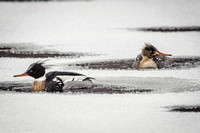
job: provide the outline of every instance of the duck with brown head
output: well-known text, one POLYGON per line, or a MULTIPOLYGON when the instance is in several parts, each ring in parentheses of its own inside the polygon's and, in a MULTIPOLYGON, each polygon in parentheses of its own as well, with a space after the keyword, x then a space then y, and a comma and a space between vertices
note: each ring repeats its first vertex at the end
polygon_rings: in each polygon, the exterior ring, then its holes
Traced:
POLYGON ((29 66, 25 73, 18 75, 14 75, 14 77, 29 76, 30 76, 36 79, 35 80, 32 84, 31 87, 31 91, 36 92, 34 91, 38 91, 57 92, 62 92, 64 88, 70 88, 65 86, 67 85, 71 87, 72 88, 77 86, 74 85, 79 85, 79 87, 81 87, 80 84, 84 85, 86 81, 88 86, 84 86, 84 88, 93 86, 93 82, 90 80, 94 78, 86 77, 85 75, 73 72, 64 72, 56 71, 48 72, 45 76, 45 67, 43 66, 44 62, 35 62, 29 66), (79 77, 79 80, 75 80, 74 81, 75 77, 79 77), (80 80, 81 78, 81 82, 80 80), (86 79, 88 80, 85 80, 86 79), (84 81, 84 84, 83 83, 84 81))
POLYGON ((166 57, 167 56, 173 56, 170 54, 166 54, 159 52, 157 48, 150 44, 145 43, 145 47, 142 49, 142 53, 138 55, 136 59, 133 64, 133 67, 137 69, 155 68, 163 68, 168 67, 171 63, 170 58, 166 57))

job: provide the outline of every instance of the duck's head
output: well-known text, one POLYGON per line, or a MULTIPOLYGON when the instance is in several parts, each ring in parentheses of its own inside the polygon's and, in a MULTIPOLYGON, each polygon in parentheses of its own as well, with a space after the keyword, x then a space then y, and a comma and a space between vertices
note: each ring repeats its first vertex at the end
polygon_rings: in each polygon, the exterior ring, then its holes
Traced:
POLYGON ((36 62, 32 64, 28 67, 28 68, 25 73, 18 75, 14 75, 14 77, 29 76, 30 76, 36 79, 41 77, 44 76, 45 72, 45 68, 46 67, 42 66, 43 62, 36 62))
POLYGON ((142 50, 142 55, 147 57, 151 59, 157 56, 173 56, 170 54, 166 54, 159 52, 157 48, 150 44, 145 43, 145 46, 142 50))

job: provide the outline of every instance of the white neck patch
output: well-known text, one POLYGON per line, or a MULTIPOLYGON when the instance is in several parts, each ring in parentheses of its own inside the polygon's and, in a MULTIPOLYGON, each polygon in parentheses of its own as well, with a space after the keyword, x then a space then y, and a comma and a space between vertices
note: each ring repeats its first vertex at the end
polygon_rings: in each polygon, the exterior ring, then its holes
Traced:
POLYGON ((34 80, 37 81, 45 81, 46 77, 45 79, 45 76, 43 76, 34 80))

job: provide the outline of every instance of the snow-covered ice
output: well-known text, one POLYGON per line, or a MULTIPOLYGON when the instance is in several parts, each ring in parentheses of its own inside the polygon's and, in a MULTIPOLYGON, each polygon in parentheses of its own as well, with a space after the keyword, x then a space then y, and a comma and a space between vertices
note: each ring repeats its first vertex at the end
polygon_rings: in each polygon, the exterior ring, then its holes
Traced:
POLYGON ((73 132, 71 133, 85 132, 89 133, 96 132, 98 133, 103 132, 107 133, 114 132, 118 133, 122 132, 131 133, 131 132, 146 133, 152 132, 159 133, 166 133, 176 132, 189 133, 187 132, 198 133, 200 128, 199 123, 200 116, 199 113, 185 113, 171 112, 165 107, 170 106, 177 106, 192 105, 199 106, 200 94, 199 92, 193 93, 188 92, 184 93, 149 94, 115 94, 111 95, 107 94, 102 95, 96 94, 91 95, 77 94, 51 94, 37 93, 33 94, 27 93, 10 93, 6 92, 0 94, 1 106, 1 112, 0 114, 1 118, 0 123, 1 131, 5 133, 16 132, 73 132))

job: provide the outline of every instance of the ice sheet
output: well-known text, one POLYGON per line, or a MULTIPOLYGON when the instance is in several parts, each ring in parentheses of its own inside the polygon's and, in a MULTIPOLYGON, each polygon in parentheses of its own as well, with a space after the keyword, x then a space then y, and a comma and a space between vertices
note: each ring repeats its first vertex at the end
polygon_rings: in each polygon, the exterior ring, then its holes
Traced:
POLYGON ((200 128, 198 123, 200 118, 199 113, 192 112, 188 113, 171 112, 166 106, 183 106, 188 105, 199 106, 200 94, 199 92, 191 93, 188 92, 184 93, 152 94, 153 95, 145 94, 125 94, 127 95, 120 94, 110 95, 106 94, 102 95, 88 95, 80 94, 76 95, 50 94, 38 93, 34 94, 22 93, 14 93, 16 94, 5 92, 7 93, 0 94, 1 106, 1 112, 0 114, 1 118, 0 123, 1 131, 5 133, 16 132, 70 132, 75 133, 80 132, 96 132, 98 133, 103 132, 107 133, 114 132, 118 133, 123 132, 129 133, 136 132, 140 133, 149 132, 162 133, 178 132, 189 133, 187 132, 198 133, 200 128))

